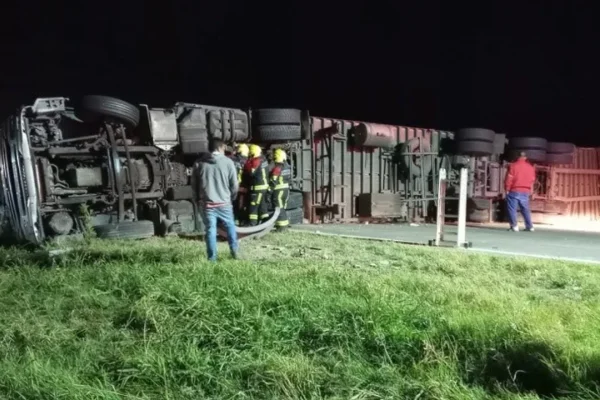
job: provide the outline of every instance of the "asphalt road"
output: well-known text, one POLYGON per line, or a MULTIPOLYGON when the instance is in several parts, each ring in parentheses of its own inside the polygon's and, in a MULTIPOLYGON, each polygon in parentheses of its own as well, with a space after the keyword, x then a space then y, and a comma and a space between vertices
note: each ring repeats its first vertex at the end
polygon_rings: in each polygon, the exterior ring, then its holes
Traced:
MULTIPOLYGON (((473 227, 467 227, 467 241, 472 242, 472 248, 468 251, 480 251, 503 254, 529 256, 587 262, 600 263, 600 233, 565 231, 536 228, 536 232, 510 232, 503 228, 473 227)), ((318 233, 377 239, 384 239, 413 244, 426 244, 435 237, 435 225, 423 225, 413 226, 406 224, 324 224, 322 225, 295 225, 294 229, 318 233)), ((456 227, 447 225, 445 239, 449 241, 456 240, 456 227)))

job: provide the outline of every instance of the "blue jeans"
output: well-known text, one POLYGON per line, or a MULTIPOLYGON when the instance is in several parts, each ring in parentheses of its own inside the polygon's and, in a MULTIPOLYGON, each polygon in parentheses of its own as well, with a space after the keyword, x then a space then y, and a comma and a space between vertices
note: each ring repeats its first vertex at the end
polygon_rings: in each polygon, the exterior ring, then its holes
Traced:
POLYGON ((525 225, 526 229, 530 229, 533 227, 532 224, 530 211, 529 206, 529 193, 509 192, 506 196, 506 200, 508 216, 511 228, 517 227, 517 210, 519 207, 525 221, 525 225))
POLYGON ((233 257, 237 257, 238 247, 237 233, 234 218, 233 209, 231 205, 226 205, 226 206, 211 208, 203 208, 202 215, 205 227, 205 238, 207 250, 207 256, 210 261, 215 261, 217 253, 217 221, 221 220, 225 226, 227 233, 230 250, 233 257))

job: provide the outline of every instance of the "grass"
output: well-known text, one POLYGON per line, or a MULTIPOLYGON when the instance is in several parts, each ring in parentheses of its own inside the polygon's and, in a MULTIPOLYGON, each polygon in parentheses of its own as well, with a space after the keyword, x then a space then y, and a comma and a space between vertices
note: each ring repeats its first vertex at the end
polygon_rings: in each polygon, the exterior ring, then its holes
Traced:
POLYGON ((222 246, 220 264, 207 264, 202 243, 179 239, 153 239, 141 242, 110 242, 93 240, 50 262, 46 258, 16 248, 0 250, 0 376, 0 398, 5 399, 533 399, 548 397, 596 400, 600 395, 600 275, 596 266, 492 256, 455 251, 291 233, 243 243, 244 260, 230 260, 222 246))

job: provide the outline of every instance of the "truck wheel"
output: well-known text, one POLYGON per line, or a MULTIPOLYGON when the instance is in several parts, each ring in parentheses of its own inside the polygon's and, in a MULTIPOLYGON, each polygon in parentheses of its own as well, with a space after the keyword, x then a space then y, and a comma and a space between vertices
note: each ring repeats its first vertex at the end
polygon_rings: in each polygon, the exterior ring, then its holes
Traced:
POLYGON ((488 142, 492 143, 495 141, 496 133, 492 130, 480 128, 465 128, 457 131, 455 138, 456 141, 469 141, 488 142))
POLYGON ((473 211, 479 211, 484 210, 486 211, 490 209, 490 204, 489 200, 480 198, 469 198, 467 201, 467 206, 468 210, 473 211))
POLYGON ((509 149, 515 149, 538 150, 542 150, 546 152, 548 143, 546 139, 537 137, 518 137, 514 138, 509 138, 509 142, 508 145, 509 149))
MULTIPOLYGON (((454 155, 451 159, 451 166, 455 167, 455 168, 459 169, 463 167, 467 167, 469 164, 470 158, 467 156, 458 155, 454 155)), ((450 168, 445 166, 446 170, 450 168)))
POLYGON ((286 210, 289 210, 303 207, 303 193, 298 191, 290 191, 290 193, 286 207, 286 210))
POLYGON ((560 154, 572 154, 575 150, 575 145, 571 143, 559 142, 548 142, 547 147, 547 153, 560 154))
POLYGON ((287 210, 287 215, 290 225, 296 225, 303 224, 304 214, 303 208, 295 208, 297 209, 287 210))
POLYGON ((293 141, 297 141, 302 139, 301 125, 261 125, 253 127, 252 136, 253 141, 262 142, 293 141))
POLYGON ((456 154, 460 155, 481 156, 488 156, 494 153, 494 145, 493 141, 484 141, 466 140, 464 141, 460 141, 456 143, 456 154))
POLYGON ((93 123, 97 123, 106 118, 110 119, 114 119, 125 124, 130 128, 134 128, 138 126, 140 119, 140 112, 138 107, 122 100, 106 96, 96 95, 89 95, 82 98, 75 110, 75 116, 85 122, 93 123))
POLYGON ((124 221, 117 224, 107 224, 95 226, 94 229, 99 238, 112 239, 142 239, 154 236, 155 230, 153 222, 148 220, 141 220, 139 221, 124 221))
POLYGON ((472 210, 468 215, 468 221, 478 223, 484 223, 489 222, 489 210, 479 210, 475 209, 477 210, 472 210))
POLYGON ((297 109, 257 109, 252 111, 252 124, 256 126, 265 125, 301 125, 301 111, 297 109))

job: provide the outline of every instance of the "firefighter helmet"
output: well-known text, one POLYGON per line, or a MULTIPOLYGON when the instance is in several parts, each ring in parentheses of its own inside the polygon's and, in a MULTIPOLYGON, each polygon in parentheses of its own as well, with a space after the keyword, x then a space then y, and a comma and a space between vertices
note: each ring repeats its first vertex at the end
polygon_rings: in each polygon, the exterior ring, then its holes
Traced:
POLYGON ((249 153, 249 146, 243 143, 238 145, 236 150, 237 154, 238 154, 244 157, 248 157, 249 153))
POLYGON ((255 144, 251 144, 249 147, 249 156, 252 157, 258 157, 262 154, 262 150, 259 146, 255 144))
POLYGON ((281 163, 287 160, 287 156, 284 150, 279 148, 278 148, 274 150, 273 156, 274 162, 279 163, 281 163))

